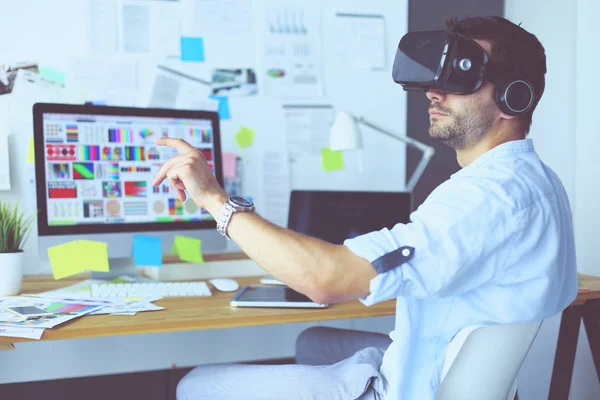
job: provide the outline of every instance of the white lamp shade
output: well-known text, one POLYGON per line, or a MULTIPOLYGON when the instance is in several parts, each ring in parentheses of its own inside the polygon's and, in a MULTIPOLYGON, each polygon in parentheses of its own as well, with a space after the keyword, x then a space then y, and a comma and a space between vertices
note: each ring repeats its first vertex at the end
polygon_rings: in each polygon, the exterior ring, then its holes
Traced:
POLYGON ((357 121, 353 116, 346 112, 338 112, 330 132, 330 149, 334 151, 339 151, 361 149, 363 146, 362 136, 357 121))

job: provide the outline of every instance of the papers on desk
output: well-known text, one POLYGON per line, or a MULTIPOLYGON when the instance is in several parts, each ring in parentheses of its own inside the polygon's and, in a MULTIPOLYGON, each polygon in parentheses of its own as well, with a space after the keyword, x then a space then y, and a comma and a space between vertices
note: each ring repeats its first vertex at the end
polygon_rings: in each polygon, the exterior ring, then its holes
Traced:
POLYGON ((48 299, 32 297, 0 297, 0 328, 4 327, 39 328, 52 328, 66 322, 97 310, 105 305, 92 302, 87 302, 81 301, 77 302, 71 301, 63 301, 55 299, 48 299), (46 317, 28 320, 24 320, 4 309, 7 307, 23 307, 26 306, 31 306, 40 308, 55 314, 51 317, 46 317))
MULTIPOLYGON (((0 297, 0 336, 17 337, 39 340, 45 328, 52 328, 84 315, 135 315, 139 312, 163 310, 164 308, 151 303, 161 299, 161 297, 138 297, 108 298, 96 299, 91 296, 91 284, 104 281, 90 279, 64 288, 37 294, 26 294, 22 296, 6 297, 0 297), (55 314, 54 316, 28 320, 24 320, 9 311, 4 310, 5 307, 34 306, 55 314)), ((113 279, 114 284, 131 282, 134 278, 124 277, 113 279)))

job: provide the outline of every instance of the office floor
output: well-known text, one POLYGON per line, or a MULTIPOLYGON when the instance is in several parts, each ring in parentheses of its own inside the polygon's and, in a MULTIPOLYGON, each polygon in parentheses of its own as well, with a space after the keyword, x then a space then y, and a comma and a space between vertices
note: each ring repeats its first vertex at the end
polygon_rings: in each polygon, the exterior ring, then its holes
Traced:
MULTIPOLYGON (((90 400, 129 400, 133 399, 156 400, 176 400, 175 396, 177 384, 181 379, 192 368, 178 368, 166 370, 125 374, 111 375, 46 381, 6 384, 0 385, 0 400, 32 400, 36 399, 53 400, 79 400, 83 399, 90 400)), ((280 364, 293 363, 294 359, 281 359, 257 362, 253 364, 280 364)))

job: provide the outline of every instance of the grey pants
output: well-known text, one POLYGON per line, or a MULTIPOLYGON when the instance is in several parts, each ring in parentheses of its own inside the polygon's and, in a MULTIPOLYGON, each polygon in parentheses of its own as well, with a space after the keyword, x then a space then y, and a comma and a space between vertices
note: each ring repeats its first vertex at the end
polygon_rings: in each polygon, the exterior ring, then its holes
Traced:
POLYGON ((198 366, 181 380, 177 388, 177 400, 217 399, 226 400, 374 400, 380 399, 381 387, 380 376, 378 371, 385 351, 392 340, 386 335, 375 333, 324 327, 314 327, 303 331, 296 341, 296 364, 288 365, 256 365, 222 364, 198 366))

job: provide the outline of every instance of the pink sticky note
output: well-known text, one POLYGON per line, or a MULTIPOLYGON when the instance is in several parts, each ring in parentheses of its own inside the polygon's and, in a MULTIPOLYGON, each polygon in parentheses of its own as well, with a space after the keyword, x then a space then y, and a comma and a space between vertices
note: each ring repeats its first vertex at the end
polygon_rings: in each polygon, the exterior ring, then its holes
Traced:
POLYGON ((222 154, 223 174, 224 178, 236 178, 237 174, 237 170, 236 166, 237 162, 235 153, 227 152, 223 152, 222 154))

